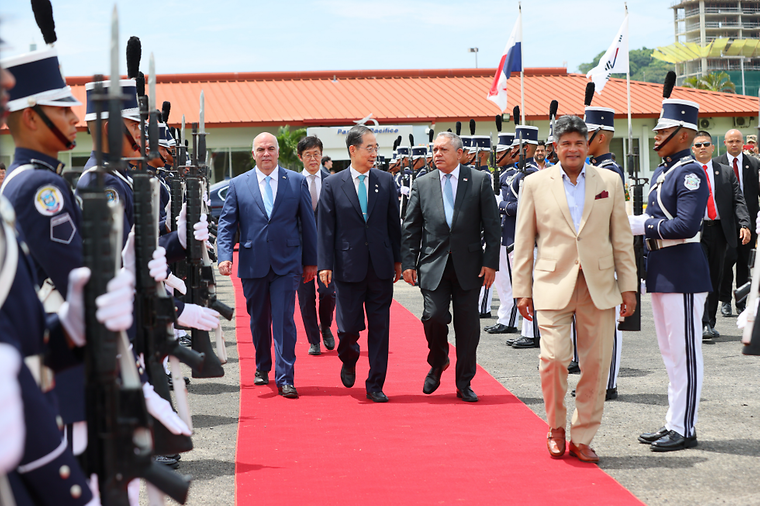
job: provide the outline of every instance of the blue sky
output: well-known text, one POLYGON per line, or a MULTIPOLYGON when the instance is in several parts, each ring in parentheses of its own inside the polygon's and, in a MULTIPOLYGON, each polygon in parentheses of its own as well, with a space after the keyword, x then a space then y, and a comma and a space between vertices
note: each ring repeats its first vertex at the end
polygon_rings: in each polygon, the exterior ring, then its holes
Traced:
MULTIPOLYGON (((478 67, 496 67, 518 14, 517 0, 374 0, 183 0, 119 0, 121 55, 129 35, 136 35, 142 40, 143 54, 141 69, 146 73, 150 51, 155 55, 157 73, 241 72, 269 71, 446 68, 474 68, 475 57, 467 48, 478 47, 478 67)), ((526 67, 566 66, 570 72, 608 47, 624 18, 624 1, 613 0, 526 0, 522 1, 524 62, 526 67)), ((59 39, 56 46, 66 76, 108 73, 108 49, 112 3, 107 0, 52 0, 59 39)), ((672 0, 633 0, 628 3, 630 14, 630 49, 668 45, 674 42, 672 0)), ((0 36, 7 42, 2 57, 25 53, 31 43, 44 44, 27 0, 0 1, 0 36)), ((122 74, 127 72, 122 59, 122 74)))

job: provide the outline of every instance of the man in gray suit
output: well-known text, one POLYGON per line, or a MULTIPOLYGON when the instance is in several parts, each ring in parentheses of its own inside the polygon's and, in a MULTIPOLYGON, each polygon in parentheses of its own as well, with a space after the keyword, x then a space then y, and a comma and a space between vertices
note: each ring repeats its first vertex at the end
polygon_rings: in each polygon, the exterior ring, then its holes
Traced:
POLYGON ((448 325, 452 319, 448 304, 453 306, 457 358, 456 377, 457 396, 467 402, 476 402, 478 398, 469 385, 477 370, 476 354, 480 333, 478 298, 481 286, 491 287, 499 264, 500 227, 498 210, 488 174, 459 164, 463 151, 461 138, 449 132, 444 132, 438 135, 434 145, 434 159, 437 169, 414 181, 402 232, 402 264, 404 280, 414 286, 419 273, 419 283, 424 299, 423 324, 429 349, 428 360, 431 368, 424 382, 423 393, 430 394, 438 388, 443 371, 449 366, 448 349, 448 325), (485 238, 485 251, 481 246, 481 230, 485 238))

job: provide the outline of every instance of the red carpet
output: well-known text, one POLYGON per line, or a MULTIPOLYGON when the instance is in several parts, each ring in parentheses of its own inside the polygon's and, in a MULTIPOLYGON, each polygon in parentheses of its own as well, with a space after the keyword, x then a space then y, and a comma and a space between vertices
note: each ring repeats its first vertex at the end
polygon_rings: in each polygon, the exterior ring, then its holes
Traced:
MULTIPOLYGON (((642 504, 629 492, 595 465, 583 464, 567 455, 563 460, 550 460, 545 444, 547 424, 480 367, 472 385, 481 402, 468 405, 455 397, 453 348, 451 367, 444 373, 440 389, 430 396, 422 394, 422 384, 429 367, 426 362, 427 349, 421 322, 395 300, 392 307, 389 370, 384 390, 391 402, 376 405, 365 398, 364 381, 369 370, 365 350, 358 364, 356 386, 347 390, 339 380, 340 363, 335 350, 311 357, 297 308, 298 339, 294 381, 301 397, 296 400, 279 398, 273 378, 269 386, 254 386, 255 360, 241 283, 233 272, 236 295, 237 336, 241 379, 240 414, 236 462, 236 504, 241 505, 308 505, 511 504, 615 505, 642 504), (553 500, 544 494, 551 489, 553 500)), ((366 336, 359 343, 366 351, 366 336)))

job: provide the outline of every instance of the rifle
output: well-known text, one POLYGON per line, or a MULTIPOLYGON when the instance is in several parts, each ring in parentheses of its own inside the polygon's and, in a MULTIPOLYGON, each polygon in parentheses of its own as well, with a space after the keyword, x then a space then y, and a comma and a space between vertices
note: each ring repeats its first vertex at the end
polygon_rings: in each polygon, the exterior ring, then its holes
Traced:
MULTIPOLYGON (((517 168, 518 171, 524 173, 525 171, 525 160, 523 146, 523 133, 520 129, 519 136, 519 156, 517 168)), ((516 128, 519 124, 520 112, 519 106, 515 106, 513 110, 513 116, 516 128)), ((522 182, 519 183, 522 184, 522 182)))
POLYGON ((498 141, 499 136, 501 133, 503 125, 503 119, 501 115, 495 115, 495 123, 497 130, 497 142, 495 145, 492 141, 491 163, 494 168, 493 188, 495 195, 499 195, 500 191, 500 184, 501 172, 497 165, 496 156, 496 152, 498 141))
MULTIPOLYGON (((434 128, 430 128, 428 131, 428 148, 432 150, 430 154, 431 158, 433 156, 432 149, 429 145, 433 143, 434 132, 434 128)), ((425 159, 425 164, 426 172, 430 173, 431 169, 431 168, 427 161, 427 156, 425 159)))
MULTIPOLYGON (((648 182, 648 178, 640 178, 639 175, 638 158, 639 160, 638 147, 629 151, 628 158, 629 186, 632 186, 633 204, 633 215, 639 215, 643 214, 643 205, 644 201, 643 193, 644 185, 648 182)), ((618 323, 618 329, 622 331, 641 331, 641 293, 639 284, 636 291, 636 298, 637 304, 634 314, 628 317, 618 323)), ((634 237, 634 252, 638 278, 642 280, 646 279, 646 271, 644 259, 644 237, 640 235, 634 237)))
MULTIPOLYGON (((101 131, 95 131, 98 166, 93 184, 81 190, 83 255, 84 265, 91 269, 91 277, 84 289, 84 297, 87 346, 85 352, 86 385, 85 389, 88 430, 88 446, 82 457, 83 468, 87 474, 97 473, 102 505, 107 506, 128 506, 127 486, 131 479, 142 477, 180 503, 186 502, 189 484, 187 479, 151 461, 152 443, 151 426, 133 353, 124 332, 111 332, 96 319, 96 298, 107 292, 107 284, 114 276, 120 262, 121 230, 123 208, 121 203, 111 203, 105 194, 101 131)), ((111 84, 108 97, 104 97, 102 84, 96 85, 96 128, 102 128, 102 103, 108 99, 110 118, 120 118, 123 98, 119 84, 118 53, 118 14, 115 6, 112 21, 111 62, 111 84)), ((124 135, 122 121, 109 121, 108 139, 113 168, 118 170, 123 162, 117 155, 121 150, 124 135)), ((95 76, 95 82, 102 83, 102 76, 95 76)))
MULTIPOLYGON (((136 281, 135 312, 137 331, 135 342, 136 351, 143 354, 149 379, 157 394, 171 404, 170 388, 163 366, 163 359, 170 355, 197 370, 203 365, 204 355, 182 347, 174 336, 175 311, 173 300, 167 293, 163 283, 156 283, 150 274, 148 265, 158 244, 159 180, 147 169, 148 161, 158 157, 158 124, 157 113, 153 105, 155 98, 155 74, 152 53, 150 75, 150 99, 144 95, 139 98, 141 120, 141 158, 138 162, 138 171, 133 173, 134 218, 135 222, 135 259, 136 281), (146 139, 150 141, 149 154, 145 153, 146 139), (145 127, 146 121, 149 125, 147 137, 145 127)), ((190 437, 171 433, 162 423, 154 421, 154 446, 156 455, 166 455, 189 451, 193 448, 190 437)), ((178 409, 184 421, 192 428, 186 396, 177 395, 178 409)))

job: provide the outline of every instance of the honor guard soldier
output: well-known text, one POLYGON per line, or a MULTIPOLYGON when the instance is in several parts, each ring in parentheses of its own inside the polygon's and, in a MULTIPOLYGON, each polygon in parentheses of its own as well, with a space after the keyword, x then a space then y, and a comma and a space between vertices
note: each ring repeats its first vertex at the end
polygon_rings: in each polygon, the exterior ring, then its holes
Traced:
MULTIPOLYGON (((402 202, 409 197, 411 191, 412 179, 413 174, 411 168, 410 147, 398 146, 397 151, 399 168, 398 173, 398 180, 399 194, 402 200, 402 202)), ((406 209, 405 208, 402 204, 402 209, 406 209)), ((403 214, 400 218, 403 219, 403 214)))
MULTIPOLYGON (((505 177, 501 188, 502 200, 499 204, 500 213, 504 215, 503 240, 510 245, 514 244, 514 235, 518 206, 519 192, 523 179, 531 174, 538 172, 538 168, 534 162, 533 157, 538 141, 538 128, 533 126, 517 125, 515 130, 514 147, 523 148, 523 167, 520 167, 519 152, 515 164, 515 170, 505 177)), ((517 349, 530 348, 539 348, 540 334, 535 316, 532 322, 524 319, 520 338, 507 340, 507 344, 517 349)))
POLYGON ((165 179, 168 173, 167 169, 173 166, 174 159, 171 150, 177 145, 165 123, 158 123, 158 146, 159 156, 148 161, 148 164, 155 169, 156 176, 160 184, 159 189, 160 198, 159 219, 159 231, 162 236, 171 231, 171 224, 166 225, 167 210, 170 202, 170 188, 165 179))
MULTIPOLYGON (((611 170, 620 176, 621 182, 625 182, 624 173, 621 167, 613 161, 609 146, 614 133, 614 110, 609 108, 586 106, 584 118, 589 134, 588 148, 589 163, 594 166, 611 170)), ((618 323, 616 320, 611 364, 608 378, 606 400, 612 400, 618 398, 617 385, 617 380, 619 372, 622 346, 622 332, 618 328, 618 323)), ((578 357, 575 351, 573 360, 577 369, 578 357)), ((574 327, 574 348, 577 341, 577 335, 574 327)), ((616 314, 620 314, 620 306, 616 306, 616 314)), ((569 368, 575 365, 571 363, 569 368)))
POLYGON ((415 178, 425 175, 428 171, 426 164, 427 153, 428 149, 424 146, 416 146, 412 148, 412 166, 414 173, 415 178))
POLYGON ((433 158, 433 147, 434 143, 430 142, 427 149, 426 160, 426 165, 428 169, 428 172, 434 170, 435 170, 435 166, 433 158))
MULTIPOLYGON (((475 169, 487 173, 489 180, 489 185, 493 187, 492 175, 488 163, 491 151, 491 142, 490 137, 483 135, 472 135, 470 145, 466 148, 470 154, 470 163, 475 169)), ((493 287, 486 288, 485 286, 481 288, 479 299, 479 312, 481 318, 492 318, 491 310, 493 293, 493 287)), ((474 129, 472 121, 470 129, 474 129)))
POLYGON ((467 165, 474 168, 474 164, 473 162, 475 155, 474 151, 471 152, 470 149, 473 143, 472 136, 463 135, 459 137, 462 139, 463 147, 463 152, 459 162, 463 165, 467 165))
MULTIPOLYGON (((500 212, 502 239, 501 237, 499 268, 495 276, 494 286, 499 296, 500 304, 497 314, 498 320, 495 325, 484 327, 485 331, 490 334, 517 333, 516 323, 518 314, 517 307, 512 296, 511 271, 509 257, 512 253, 507 253, 507 246, 513 243, 514 231, 514 220, 512 226, 511 233, 506 226, 507 222, 504 214, 500 212)), ((513 174, 515 170, 512 160, 512 146, 515 134, 507 133, 499 133, 496 149, 496 168, 493 175, 499 174, 500 169, 506 169, 501 174, 500 181, 503 186, 505 180, 513 174)), ((502 191, 497 197, 497 203, 503 199, 502 191)))
POLYGON ((655 432, 640 434, 640 443, 650 444, 653 451, 674 451, 697 446, 696 426, 703 375, 701 321, 707 294, 711 289, 708 263, 700 241, 700 232, 709 194, 709 188, 704 170, 693 158, 690 148, 698 128, 698 104, 686 100, 668 99, 675 79, 674 73, 672 78, 666 80, 662 111, 655 129, 655 149, 663 161, 654 172, 649 192, 646 214, 629 217, 633 234, 645 236, 648 249, 646 288, 651 295, 652 309, 658 342, 669 378, 668 393, 669 406, 665 426, 655 432))

